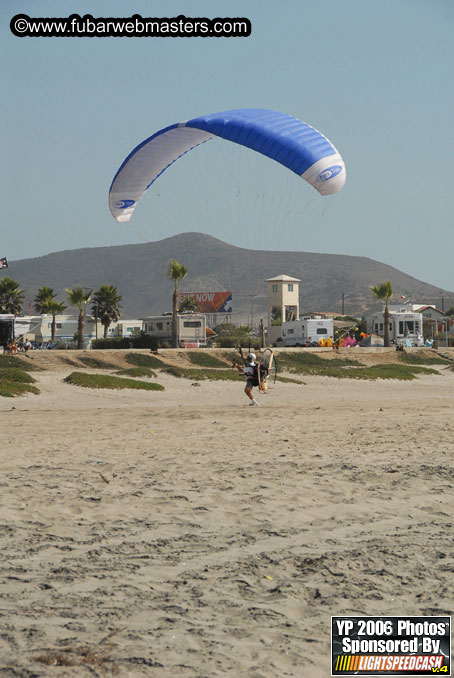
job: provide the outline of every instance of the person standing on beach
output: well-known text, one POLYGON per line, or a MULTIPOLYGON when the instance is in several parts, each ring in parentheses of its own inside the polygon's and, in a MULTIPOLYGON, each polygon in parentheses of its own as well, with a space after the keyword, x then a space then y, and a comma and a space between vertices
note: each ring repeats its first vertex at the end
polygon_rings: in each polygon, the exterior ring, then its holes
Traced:
POLYGON ((233 366, 237 368, 240 373, 247 377, 246 385, 244 390, 246 395, 251 401, 249 406, 258 406, 259 404, 252 392, 253 387, 258 385, 258 366, 256 362, 256 355, 253 353, 248 353, 247 360, 244 365, 234 362, 233 366))

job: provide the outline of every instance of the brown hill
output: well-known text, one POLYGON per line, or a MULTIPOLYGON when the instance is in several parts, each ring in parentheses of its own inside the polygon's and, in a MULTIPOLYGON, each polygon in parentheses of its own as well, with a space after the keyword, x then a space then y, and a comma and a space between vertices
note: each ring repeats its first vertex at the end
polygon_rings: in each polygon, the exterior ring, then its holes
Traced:
POLYGON ((230 245, 208 235, 196 233, 184 233, 161 241, 135 245, 89 248, 57 252, 45 256, 9 262, 10 268, 1 272, 18 281, 25 293, 26 301, 23 313, 27 313, 39 287, 47 284, 58 293, 58 300, 65 300, 65 289, 78 285, 97 289, 102 284, 114 284, 123 298, 123 317, 140 317, 169 310, 171 306, 172 283, 167 277, 167 263, 173 257, 188 266, 188 275, 179 286, 181 291, 212 291, 231 290, 233 294, 234 320, 244 320, 250 317, 252 306, 255 320, 266 315, 266 279, 283 273, 300 279, 300 307, 301 311, 320 310, 342 312, 342 294, 345 295, 345 314, 363 315, 376 307, 368 286, 390 279, 397 298, 403 293, 420 302, 441 304, 441 295, 445 295, 445 309, 454 303, 454 294, 414 278, 392 267, 365 257, 297 252, 278 252, 250 250, 230 245))

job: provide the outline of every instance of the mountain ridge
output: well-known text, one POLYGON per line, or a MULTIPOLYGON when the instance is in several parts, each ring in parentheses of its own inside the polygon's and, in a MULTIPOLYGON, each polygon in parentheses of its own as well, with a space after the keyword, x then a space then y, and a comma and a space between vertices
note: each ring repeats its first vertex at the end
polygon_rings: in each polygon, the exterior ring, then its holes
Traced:
POLYGON ((10 261, 9 268, 1 272, 17 280, 25 294, 24 313, 28 313, 37 291, 43 284, 53 288, 59 300, 66 300, 65 288, 77 286, 98 289, 101 284, 114 284, 123 299, 123 317, 141 317, 170 310, 173 284, 167 277, 167 267, 169 259, 177 259, 188 267, 188 276, 180 282, 180 291, 187 292, 232 290, 233 298, 233 319, 240 321, 249 319, 252 312, 256 320, 260 317, 266 318, 267 279, 284 274, 300 279, 300 312, 319 311, 341 312, 343 293, 345 314, 364 315, 379 308, 368 287, 384 280, 391 280, 397 300, 402 293, 418 302, 440 304, 442 295, 449 298, 448 305, 454 305, 454 293, 419 280, 391 266, 367 257, 319 253, 252 250, 233 245, 202 233, 184 233, 154 242, 65 250, 22 260, 10 261))

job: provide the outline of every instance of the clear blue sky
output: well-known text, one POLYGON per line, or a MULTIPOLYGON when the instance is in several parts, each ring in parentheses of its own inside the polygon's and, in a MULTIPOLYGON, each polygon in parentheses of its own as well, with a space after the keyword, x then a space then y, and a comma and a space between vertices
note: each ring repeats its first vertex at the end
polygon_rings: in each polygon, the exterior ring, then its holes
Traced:
POLYGON ((286 249, 367 256, 392 265, 417 278, 454 291, 454 244, 452 183, 454 87, 454 3, 450 0, 249 0, 222 2, 215 0, 130 0, 1 1, 2 174, 0 178, 2 213, 0 254, 12 260, 38 256, 59 250, 150 241, 183 231, 205 231, 230 243, 260 249, 286 249), (228 157, 231 151, 211 143, 194 151, 166 172, 156 195, 147 195, 129 226, 113 221, 106 204, 109 185, 123 159, 137 143, 164 126, 202 114, 238 107, 273 108, 299 117, 324 132, 342 153, 348 171, 344 191, 327 199, 309 196, 303 181, 270 168, 271 161, 228 157), (10 18, 20 12, 33 17, 81 15, 124 17, 137 13, 144 17, 187 16, 247 16, 253 24, 250 38, 92 38, 18 38, 9 33, 10 18), (238 182, 242 203, 234 200, 227 179, 238 182), (238 163, 231 173, 229 162, 238 163))

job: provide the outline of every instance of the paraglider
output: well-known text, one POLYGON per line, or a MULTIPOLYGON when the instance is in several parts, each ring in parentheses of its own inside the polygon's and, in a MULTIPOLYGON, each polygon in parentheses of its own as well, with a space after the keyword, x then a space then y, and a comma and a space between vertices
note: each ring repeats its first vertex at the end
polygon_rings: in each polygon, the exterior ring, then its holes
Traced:
POLYGON ((342 157, 332 143, 320 132, 306 123, 290 115, 266 109, 237 109, 212 114, 173 124, 160 130, 142 142, 127 156, 113 179, 109 193, 109 207, 114 218, 120 222, 129 221, 143 194, 164 171, 184 154, 212 138, 219 137, 254 150, 274 160, 303 178, 322 195, 328 195, 340 191, 345 183, 346 173, 342 157))

